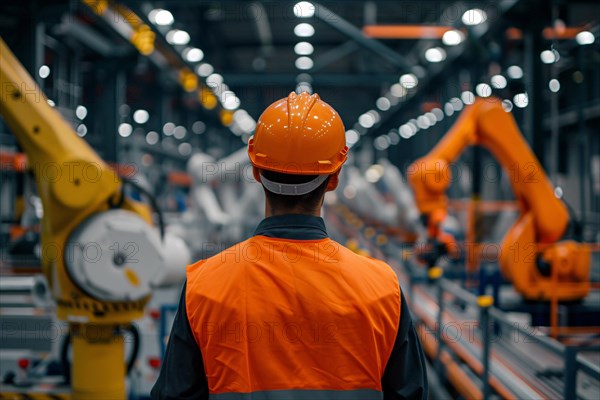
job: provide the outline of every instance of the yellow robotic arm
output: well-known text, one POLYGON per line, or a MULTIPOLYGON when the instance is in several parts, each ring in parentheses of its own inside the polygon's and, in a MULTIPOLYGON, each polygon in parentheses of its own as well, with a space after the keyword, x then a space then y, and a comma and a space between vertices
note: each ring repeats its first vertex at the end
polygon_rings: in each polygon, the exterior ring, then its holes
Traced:
POLYGON ((78 399, 93 398, 125 399, 124 342, 119 337, 119 328, 142 316, 144 307, 150 298, 152 289, 164 282, 170 267, 178 268, 183 276, 185 264, 189 261, 189 253, 182 240, 172 237, 161 238, 152 224, 150 209, 145 205, 123 197, 121 179, 116 174, 48 103, 39 87, 0 38, 0 113, 27 155, 29 168, 33 171, 44 209, 42 224, 42 265, 56 303, 58 317, 69 322, 73 348, 73 397, 78 399))
POLYGON ((560 300, 574 300, 584 298, 589 291, 589 270, 590 258, 588 246, 571 241, 560 241, 565 233, 569 223, 568 211, 562 201, 554 197, 553 188, 537 159, 527 144, 511 114, 504 111, 498 98, 478 98, 473 105, 468 106, 447 134, 426 156, 415 161, 409 168, 409 181, 414 190, 418 208, 423 215, 430 216, 446 212, 448 200, 445 193, 452 179, 450 164, 459 157, 466 147, 476 145, 484 146, 493 154, 508 173, 513 190, 520 205, 521 213, 517 221, 505 236, 501 246, 500 263, 502 273, 526 299, 549 300, 553 294, 560 300), (544 263, 550 267, 548 272, 538 266, 544 263))

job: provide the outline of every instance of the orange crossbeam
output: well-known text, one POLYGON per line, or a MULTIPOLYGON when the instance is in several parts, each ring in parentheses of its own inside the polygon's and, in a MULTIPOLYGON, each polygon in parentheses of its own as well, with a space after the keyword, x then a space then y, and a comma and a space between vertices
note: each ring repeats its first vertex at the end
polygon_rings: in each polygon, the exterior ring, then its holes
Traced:
POLYGON ((383 39, 441 39, 445 32, 455 29, 450 26, 407 25, 367 25, 363 27, 362 31, 364 35, 372 38, 383 39))

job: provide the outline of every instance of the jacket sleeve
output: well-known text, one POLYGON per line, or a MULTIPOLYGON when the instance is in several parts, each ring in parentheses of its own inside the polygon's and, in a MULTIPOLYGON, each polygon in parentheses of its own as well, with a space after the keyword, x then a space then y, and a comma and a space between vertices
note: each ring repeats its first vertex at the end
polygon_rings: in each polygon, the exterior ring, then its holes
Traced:
POLYGON ((157 381, 151 391, 151 399, 156 400, 208 400, 209 396, 208 384, 205 374, 202 356, 200 349, 196 342, 187 317, 185 295, 186 297, 186 285, 184 285, 178 309, 174 321, 166 351, 163 360, 160 373, 157 381))
POLYGON ((427 400, 428 396, 428 389, 426 365, 424 356, 420 341, 412 321, 411 315, 405 299, 401 292, 401 315, 399 323, 399 327, 395 343, 382 378, 382 386, 384 394, 384 400, 427 400))

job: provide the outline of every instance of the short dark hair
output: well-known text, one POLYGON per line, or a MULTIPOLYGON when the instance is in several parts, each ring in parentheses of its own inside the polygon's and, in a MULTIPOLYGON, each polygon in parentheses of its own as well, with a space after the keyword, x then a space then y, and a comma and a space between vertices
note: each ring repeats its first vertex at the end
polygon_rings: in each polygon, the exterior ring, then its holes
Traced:
MULTIPOLYGON (((271 207, 280 210, 296 210, 308 212, 312 211, 320 206, 320 202, 326 191, 330 176, 325 181, 314 190, 304 195, 287 195, 275 194, 264 188, 265 194, 269 201, 271 207)), ((287 174, 266 170, 261 170, 260 174, 264 176, 271 181, 284 184, 299 184, 308 182, 316 178, 319 175, 307 175, 287 174)))

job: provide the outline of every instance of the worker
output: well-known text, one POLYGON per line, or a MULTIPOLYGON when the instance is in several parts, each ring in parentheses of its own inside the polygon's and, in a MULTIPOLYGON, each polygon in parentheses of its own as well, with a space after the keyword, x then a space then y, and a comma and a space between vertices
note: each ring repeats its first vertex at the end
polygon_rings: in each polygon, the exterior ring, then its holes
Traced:
POLYGON ((158 380, 152 390, 152 399, 323 399, 427 399, 426 367, 422 349, 395 272, 384 262, 357 254, 330 239, 323 220, 320 216, 325 193, 336 188, 341 167, 347 156, 344 126, 337 112, 317 95, 304 92, 300 94, 293 93, 269 106, 259 119, 254 136, 249 142, 248 150, 255 178, 263 185, 266 197, 265 219, 260 222, 253 237, 218 254, 190 266, 158 380))

